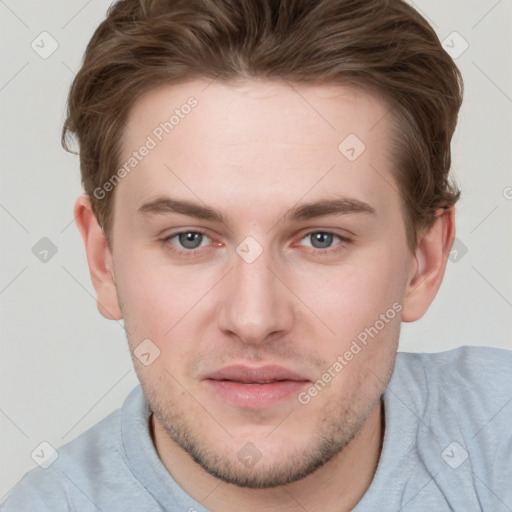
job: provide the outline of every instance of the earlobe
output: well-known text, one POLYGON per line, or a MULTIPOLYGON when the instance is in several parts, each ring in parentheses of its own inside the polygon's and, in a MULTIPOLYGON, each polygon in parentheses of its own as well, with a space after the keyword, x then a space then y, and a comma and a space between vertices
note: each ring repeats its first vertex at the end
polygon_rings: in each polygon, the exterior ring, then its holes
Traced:
POLYGON ((402 320, 406 322, 416 321, 423 316, 434 299, 438 291, 442 281, 450 252, 455 236, 455 212, 453 206, 446 209, 440 209, 433 225, 420 235, 412 264, 406 291, 402 313, 402 320))
POLYGON ((111 253, 104 233, 98 222, 92 207, 90 199, 87 194, 83 194, 76 199, 74 210, 75 220, 84 242, 91 279, 97 295, 97 308, 101 315, 108 319, 119 320, 123 317, 118 301, 116 286, 113 268, 113 262, 111 253))

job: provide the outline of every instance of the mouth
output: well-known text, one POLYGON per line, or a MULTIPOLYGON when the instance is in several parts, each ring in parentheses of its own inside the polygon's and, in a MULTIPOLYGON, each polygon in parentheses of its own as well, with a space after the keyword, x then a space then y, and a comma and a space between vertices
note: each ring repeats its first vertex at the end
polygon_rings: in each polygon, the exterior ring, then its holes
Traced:
POLYGON ((301 389, 310 384, 310 380, 296 372, 277 366, 250 367, 238 365, 223 368, 207 375, 203 380, 212 394, 218 399, 239 408, 250 409, 266 409, 289 399, 299 393, 301 389))

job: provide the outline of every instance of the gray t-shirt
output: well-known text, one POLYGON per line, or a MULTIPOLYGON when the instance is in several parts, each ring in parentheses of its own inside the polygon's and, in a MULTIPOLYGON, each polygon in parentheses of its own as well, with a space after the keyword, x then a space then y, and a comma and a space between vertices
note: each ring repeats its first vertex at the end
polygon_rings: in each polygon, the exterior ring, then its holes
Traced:
MULTIPOLYGON (((386 425, 383 448, 377 470, 370 487, 353 512, 449 512, 512 512, 512 351, 480 347, 462 347, 441 353, 398 353, 393 375, 384 395, 386 425)), ((61 512, 65 511, 140 512, 208 512, 205 508, 181 489, 163 466, 153 445, 149 429, 149 409, 141 388, 137 386, 127 397, 122 407, 74 440, 58 449, 58 458, 46 469, 37 467, 26 474, 0 508, 4 512, 61 512)))

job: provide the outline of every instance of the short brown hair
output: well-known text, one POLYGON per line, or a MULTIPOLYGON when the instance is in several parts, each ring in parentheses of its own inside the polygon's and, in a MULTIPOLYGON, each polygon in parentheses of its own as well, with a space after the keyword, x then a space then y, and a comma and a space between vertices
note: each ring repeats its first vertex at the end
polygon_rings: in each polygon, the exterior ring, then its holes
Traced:
POLYGON ((462 101, 463 85, 461 74, 454 62, 444 50, 434 30, 420 14, 402 0, 119 0, 112 5, 87 46, 82 66, 70 87, 67 116, 62 133, 62 144, 68 152, 67 133, 75 135, 79 144, 82 183, 111 247, 113 190, 103 199, 97 199, 93 192, 115 174, 120 162, 121 141, 125 122, 135 100, 148 91, 163 84, 178 84, 197 78, 209 78, 227 82, 242 78, 260 78, 301 83, 323 82, 355 85, 377 93, 390 105, 394 131, 395 178, 399 186, 409 248, 416 248, 418 230, 431 225, 439 208, 454 205, 461 193, 448 179, 451 162, 450 144, 462 101))

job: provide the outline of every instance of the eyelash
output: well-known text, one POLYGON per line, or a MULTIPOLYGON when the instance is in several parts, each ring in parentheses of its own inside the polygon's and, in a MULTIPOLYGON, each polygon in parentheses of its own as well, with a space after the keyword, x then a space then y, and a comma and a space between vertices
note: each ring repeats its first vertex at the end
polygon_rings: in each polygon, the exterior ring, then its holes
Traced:
MULTIPOLYGON (((181 231, 168 235, 160 241, 166 246, 173 246, 171 250, 180 256, 191 257, 199 256, 200 253, 204 252, 204 249, 209 250, 203 247, 194 249, 176 249, 171 242, 172 239, 182 234, 191 233, 198 234, 210 238, 205 232, 198 230, 184 230, 186 231, 181 231)), ((313 234, 319 233, 331 235, 339 238, 341 242, 332 247, 324 249, 318 249, 312 248, 312 253, 319 255, 328 255, 334 252, 338 252, 340 250, 339 245, 351 243, 350 239, 341 235, 329 231, 313 230, 304 234, 299 241, 301 241, 305 238, 313 234)))

